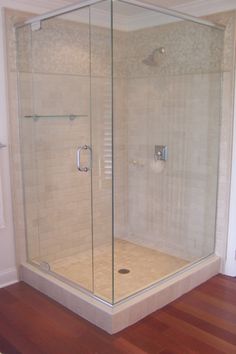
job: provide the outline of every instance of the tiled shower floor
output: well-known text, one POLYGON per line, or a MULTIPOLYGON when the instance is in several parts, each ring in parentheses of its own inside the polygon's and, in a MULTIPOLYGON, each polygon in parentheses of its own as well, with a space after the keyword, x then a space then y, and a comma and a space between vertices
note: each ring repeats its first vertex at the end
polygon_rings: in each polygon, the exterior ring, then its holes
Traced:
MULTIPOLYGON (((115 242, 114 277, 114 296, 116 301, 128 296, 144 288, 187 265, 189 262, 183 259, 179 258, 145 247, 129 242, 117 238, 115 242), (122 268, 127 268, 130 272, 127 274, 121 274, 117 271, 122 268)), ((51 262, 50 265, 52 271, 74 282, 95 293, 98 296, 108 301, 112 301, 112 290, 111 286, 112 282, 112 245, 106 245, 95 248, 93 256, 90 251, 75 254, 71 256, 51 262), (94 268, 92 264, 92 258, 94 262, 94 268)))

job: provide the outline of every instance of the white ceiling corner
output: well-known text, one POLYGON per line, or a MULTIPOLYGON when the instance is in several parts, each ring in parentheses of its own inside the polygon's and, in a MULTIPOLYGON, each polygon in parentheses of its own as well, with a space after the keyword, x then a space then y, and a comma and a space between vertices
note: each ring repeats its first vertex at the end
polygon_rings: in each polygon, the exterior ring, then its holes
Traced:
MULTIPOLYGON (((197 17, 230 10, 236 9, 236 0, 155 0, 148 0, 150 3, 169 8, 173 10, 192 15, 197 17)), ((135 30, 141 28, 153 26, 157 24, 161 24, 171 22, 171 18, 151 11, 146 11, 142 9, 142 11, 122 11, 122 6, 118 6, 116 11, 115 20, 115 28, 126 31, 131 30, 135 30)), ((80 1, 68 0, 0 0, 0 5, 34 13, 39 14, 73 4, 80 1)), ((93 15, 94 25, 105 26, 108 21, 107 11, 103 7, 102 2, 95 7, 94 5, 93 15)), ((83 19, 83 13, 80 17, 79 14, 76 21, 87 22, 87 19, 83 19)), ((76 16, 72 15, 71 19, 76 20, 76 16)))
MULTIPOLYGON (((184 12, 196 16, 203 15, 216 12, 223 11, 227 11, 232 9, 236 9, 236 0, 156 0, 146 1, 159 6, 167 7, 174 10, 184 12)), ((79 1, 71 0, 0 0, 0 5, 19 8, 21 6, 25 7, 27 6, 33 8, 50 10, 57 9, 69 5, 79 3, 79 1)))
POLYGON ((231 10, 236 9, 236 0, 196 0, 186 3, 183 2, 172 8, 174 9, 174 10, 182 12, 187 13, 194 16, 202 16, 212 14, 219 12, 223 12, 231 10))

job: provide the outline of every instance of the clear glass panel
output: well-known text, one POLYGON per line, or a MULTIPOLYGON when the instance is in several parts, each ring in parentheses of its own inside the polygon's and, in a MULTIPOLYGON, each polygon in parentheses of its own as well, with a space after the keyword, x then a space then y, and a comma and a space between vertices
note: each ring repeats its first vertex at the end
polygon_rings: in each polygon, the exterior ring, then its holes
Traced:
POLYGON ((114 61, 114 175, 115 247, 114 288, 115 302, 164 278, 214 252, 219 139, 221 72, 221 60, 223 45, 223 31, 207 26, 165 15, 139 7, 116 1, 114 5, 114 31, 113 35, 114 61))
MULTIPOLYGON (((79 172, 77 167, 76 154, 78 148, 85 145, 90 145, 90 41, 89 7, 69 14, 42 21, 40 30, 32 31, 30 26, 18 29, 18 59, 21 112, 20 118, 21 124, 22 163, 23 167, 28 246, 28 259, 35 264, 83 287, 93 292, 92 232, 91 195, 91 171, 79 172)), ((90 167, 90 149, 82 149, 81 154, 81 165, 90 167)))
POLYGON ((94 293, 103 299, 112 302, 113 291, 112 286, 112 277, 113 273, 112 268, 113 261, 112 244, 113 240, 112 221, 112 76, 112 60, 111 11, 111 1, 103 1, 98 4, 90 6, 90 20, 91 26, 90 30, 91 40, 91 140, 93 155, 92 184, 93 212, 93 253, 94 275, 94 293), (101 13, 103 14, 101 22, 101 13))

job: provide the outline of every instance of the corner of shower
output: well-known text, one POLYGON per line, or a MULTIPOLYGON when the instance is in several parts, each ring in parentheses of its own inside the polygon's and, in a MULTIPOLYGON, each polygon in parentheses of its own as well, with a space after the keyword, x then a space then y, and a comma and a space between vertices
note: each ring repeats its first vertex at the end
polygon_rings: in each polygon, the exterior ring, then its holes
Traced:
POLYGON ((17 27, 18 87, 20 114, 21 161, 23 174, 24 207, 26 231, 27 263, 23 266, 22 277, 27 281, 31 278, 42 279, 44 273, 58 286, 58 281, 99 302, 109 314, 131 301, 142 300, 157 289, 165 288, 168 298, 168 284, 199 272, 203 280, 217 272, 219 261, 214 255, 218 176, 221 87, 221 57, 223 42, 223 29, 207 21, 133 0, 95 1, 90 0, 27 21, 17 27), (204 276, 203 268, 204 261, 210 267, 204 276), (38 270, 32 275, 35 266, 38 270))

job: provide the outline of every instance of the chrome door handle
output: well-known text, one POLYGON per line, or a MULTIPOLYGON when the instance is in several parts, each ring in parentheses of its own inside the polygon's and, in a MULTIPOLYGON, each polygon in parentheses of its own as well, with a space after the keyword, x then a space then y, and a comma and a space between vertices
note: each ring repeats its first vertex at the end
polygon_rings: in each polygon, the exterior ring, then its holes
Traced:
POLYGON ((82 145, 84 146, 80 146, 77 150, 76 156, 77 168, 80 172, 87 172, 92 169, 92 151, 91 147, 87 145, 82 145), (81 163, 81 152, 84 150, 89 150, 90 154, 90 165, 88 166, 82 166, 81 163))

